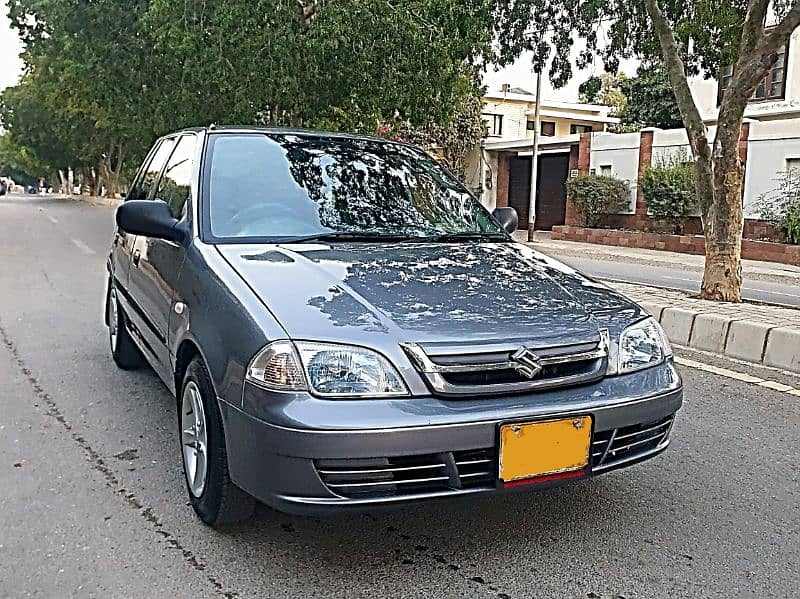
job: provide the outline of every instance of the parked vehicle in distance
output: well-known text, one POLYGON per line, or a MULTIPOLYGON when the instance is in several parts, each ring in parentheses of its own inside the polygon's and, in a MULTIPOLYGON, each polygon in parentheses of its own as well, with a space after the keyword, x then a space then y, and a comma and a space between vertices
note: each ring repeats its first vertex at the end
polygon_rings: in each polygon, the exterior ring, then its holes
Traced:
POLYGON ((291 130, 214 127, 181 131, 158 140, 141 167, 116 218, 117 227, 110 255, 106 317, 113 360, 125 370, 149 363, 176 397, 178 443, 190 502, 203 522, 214 525, 248 517, 257 500, 283 511, 301 513, 375 507, 552 485, 589 477, 653 457, 668 446, 675 415, 682 403, 682 382, 673 365, 672 352, 660 325, 632 301, 510 237, 517 215, 510 207, 488 212, 449 171, 415 146, 369 137, 291 130))

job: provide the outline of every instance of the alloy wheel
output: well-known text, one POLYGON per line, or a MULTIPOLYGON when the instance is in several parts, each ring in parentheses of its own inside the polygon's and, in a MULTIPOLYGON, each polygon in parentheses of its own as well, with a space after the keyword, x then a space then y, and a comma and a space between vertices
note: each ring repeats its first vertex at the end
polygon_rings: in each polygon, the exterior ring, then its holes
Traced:
POLYGON ((119 324, 118 315, 118 306, 116 292, 112 287, 109 293, 109 338, 112 352, 116 351, 118 339, 118 328, 119 324))
POLYGON ((184 389, 181 405, 181 440, 185 474, 190 491, 196 497, 200 497, 204 491, 208 468, 207 423, 200 390, 194 381, 188 381, 184 389))

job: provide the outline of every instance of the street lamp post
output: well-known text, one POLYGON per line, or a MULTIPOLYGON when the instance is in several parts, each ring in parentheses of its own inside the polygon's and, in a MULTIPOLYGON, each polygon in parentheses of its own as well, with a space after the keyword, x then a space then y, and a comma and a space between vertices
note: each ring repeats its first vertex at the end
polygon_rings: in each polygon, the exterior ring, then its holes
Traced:
POLYGON ((540 102, 541 98, 542 74, 541 67, 536 72, 537 77, 536 86, 535 106, 534 129, 531 174, 531 179, 529 201, 528 230, 527 238, 530 242, 534 237, 537 191, 538 167, 539 140, 540 136, 541 122, 540 102))

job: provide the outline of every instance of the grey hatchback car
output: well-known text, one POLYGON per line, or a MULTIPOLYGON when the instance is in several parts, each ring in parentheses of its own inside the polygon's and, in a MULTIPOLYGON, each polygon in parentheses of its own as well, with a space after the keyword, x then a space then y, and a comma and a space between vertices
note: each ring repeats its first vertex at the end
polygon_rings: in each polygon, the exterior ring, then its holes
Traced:
POLYGON ((176 397, 178 442, 190 502, 203 522, 214 525, 248 517, 257 500, 284 511, 300 513, 373 508, 441 498, 475 496, 526 487, 539 488, 589 477, 653 457, 668 446, 674 418, 682 403, 682 384, 661 326, 632 301, 510 237, 517 217, 508 207, 489 213, 448 170, 414 145, 367 137, 295 130, 211 127, 183 131, 161 138, 151 150, 116 215, 116 229, 108 262, 107 322, 113 360, 123 369, 149 364, 176 397))

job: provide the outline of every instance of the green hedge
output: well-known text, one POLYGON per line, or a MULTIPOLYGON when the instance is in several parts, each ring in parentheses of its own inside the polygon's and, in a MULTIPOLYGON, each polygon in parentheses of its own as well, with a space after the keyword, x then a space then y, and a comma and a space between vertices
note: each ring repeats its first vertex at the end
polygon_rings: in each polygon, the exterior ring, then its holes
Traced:
POLYGON ((646 168, 639 183, 645 201, 650 215, 656 221, 669 224, 673 227, 674 233, 681 234, 685 219, 695 214, 697 209, 696 196, 694 185, 694 164, 687 159, 685 153, 659 162, 654 165, 646 168))
POLYGON ((581 218, 583 226, 590 227, 597 227, 604 215, 620 213, 630 206, 630 187, 626 181, 609 176, 587 175, 581 175, 568 179, 566 187, 568 197, 573 204, 579 217, 581 218))

